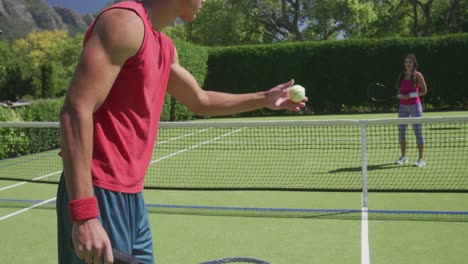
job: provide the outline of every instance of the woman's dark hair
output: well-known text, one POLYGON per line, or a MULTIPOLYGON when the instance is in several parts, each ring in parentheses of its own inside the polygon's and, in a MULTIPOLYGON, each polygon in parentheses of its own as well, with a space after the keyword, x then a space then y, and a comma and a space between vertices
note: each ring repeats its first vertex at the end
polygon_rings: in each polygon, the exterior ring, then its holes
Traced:
POLYGON ((415 54, 411 53, 409 53, 404 57, 402 65, 402 69, 399 75, 397 83, 398 85, 399 86, 404 77, 406 71, 405 64, 405 60, 408 59, 412 60, 413 62, 413 71, 410 78, 411 79, 412 87, 415 87, 416 85, 416 75, 413 73, 417 70, 418 66, 417 58, 416 58, 415 54))

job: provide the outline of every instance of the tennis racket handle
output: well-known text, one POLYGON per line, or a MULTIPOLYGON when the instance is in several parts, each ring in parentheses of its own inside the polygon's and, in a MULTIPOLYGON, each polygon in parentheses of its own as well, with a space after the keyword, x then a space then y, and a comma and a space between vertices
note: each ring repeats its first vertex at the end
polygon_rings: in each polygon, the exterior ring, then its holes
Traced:
POLYGON ((112 249, 113 254, 114 258, 114 264, 137 264, 140 262, 136 258, 128 254, 123 252, 116 249, 112 249))
MULTIPOLYGON (((139 260, 131 255, 130 255, 119 250, 113 248, 112 251, 114 259, 114 264, 139 264, 139 260)), ((70 248, 74 250, 74 245, 72 240, 70 238, 69 244, 70 248)))

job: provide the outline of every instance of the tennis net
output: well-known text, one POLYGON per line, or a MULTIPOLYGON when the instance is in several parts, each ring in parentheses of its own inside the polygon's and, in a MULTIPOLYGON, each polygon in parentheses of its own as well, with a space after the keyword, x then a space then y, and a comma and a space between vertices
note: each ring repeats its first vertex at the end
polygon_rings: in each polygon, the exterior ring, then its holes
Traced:
MULTIPOLYGON (((370 191, 393 191, 398 192, 411 191, 434 192, 468 192, 468 117, 428 118, 364 120, 297 121, 186 122, 161 123, 153 155, 145 181, 145 188, 154 189, 199 190, 249 190, 320 191, 363 191, 363 184, 370 191), (411 161, 404 165, 394 164, 401 154, 398 131, 407 124, 407 158, 411 161), (418 157, 417 139, 421 135, 413 133, 413 128, 421 128, 424 141, 424 158, 427 164, 423 167, 412 166, 418 157)), ((0 179, 57 183, 62 169, 61 160, 58 155, 59 141, 58 123, 18 123, 0 122, 0 179)))

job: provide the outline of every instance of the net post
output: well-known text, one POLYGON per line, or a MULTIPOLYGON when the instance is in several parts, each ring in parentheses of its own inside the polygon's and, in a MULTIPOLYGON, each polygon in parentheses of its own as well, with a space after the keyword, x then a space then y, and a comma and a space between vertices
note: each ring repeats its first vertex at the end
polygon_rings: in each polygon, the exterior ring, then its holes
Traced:
POLYGON ((361 120, 359 121, 361 128, 361 155, 362 177, 362 208, 368 209, 368 179, 367 168, 368 164, 367 149, 367 124, 366 120, 361 120))

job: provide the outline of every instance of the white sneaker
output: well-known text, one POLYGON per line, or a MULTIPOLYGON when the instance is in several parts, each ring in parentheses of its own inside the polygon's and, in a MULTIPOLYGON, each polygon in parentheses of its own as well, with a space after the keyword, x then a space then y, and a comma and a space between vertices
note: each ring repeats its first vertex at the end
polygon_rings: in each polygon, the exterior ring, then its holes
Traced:
POLYGON ((407 158, 402 156, 402 157, 399 158, 395 163, 399 165, 403 165, 407 163, 408 163, 408 162, 407 158))
POLYGON ((401 156, 396 162, 395 160, 395 164, 402 165, 406 164, 407 162, 408 164, 408 159, 407 161, 406 157, 401 156))
POLYGON ((418 167, 422 167, 426 165, 425 161, 422 159, 418 159, 414 164, 414 166, 418 167))

